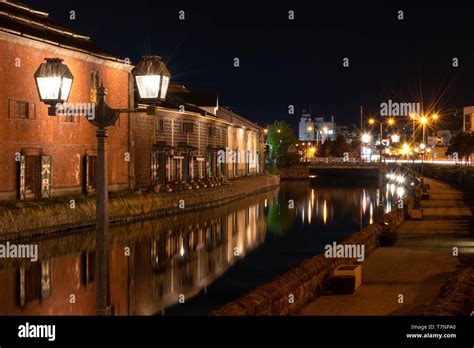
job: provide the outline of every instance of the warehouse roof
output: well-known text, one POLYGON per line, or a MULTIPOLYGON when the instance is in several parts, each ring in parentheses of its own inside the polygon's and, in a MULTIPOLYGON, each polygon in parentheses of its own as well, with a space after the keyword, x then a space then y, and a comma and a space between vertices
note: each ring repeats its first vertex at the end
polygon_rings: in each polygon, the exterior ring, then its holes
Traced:
POLYGON ((50 18, 48 13, 36 10, 26 5, 14 0, 0 0, 0 31, 9 33, 56 46, 81 52, 105 59, 125 63, 125 61, 105 50, 99 47, 87 36, 77 34, 66 28, 58 24, 50 18))

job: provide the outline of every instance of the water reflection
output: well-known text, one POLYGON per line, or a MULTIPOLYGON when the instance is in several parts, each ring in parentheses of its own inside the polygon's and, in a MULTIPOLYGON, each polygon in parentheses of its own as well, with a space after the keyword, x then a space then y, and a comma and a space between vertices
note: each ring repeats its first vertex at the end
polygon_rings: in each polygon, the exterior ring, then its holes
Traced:
MULTIPOLYGON (((314 254, 321 252, 326 244, 340 240, 369 223, 373 223, 377 191, 372 188, 336 188, 312 187, 306 182, 282 182, 280 189, 246 199, 220 208, 115 227, 111 228, 110 267, 110 303, 114 315, 135 315, 204 313, 237 297, 314 254)), ((0 259, 0 283, 2 287, 0 299, 0 315, 94 315, 94 287, 95 273, 94 230, 36 241, 39 245, 39 261, 34 263, 22 260, 0 259)))

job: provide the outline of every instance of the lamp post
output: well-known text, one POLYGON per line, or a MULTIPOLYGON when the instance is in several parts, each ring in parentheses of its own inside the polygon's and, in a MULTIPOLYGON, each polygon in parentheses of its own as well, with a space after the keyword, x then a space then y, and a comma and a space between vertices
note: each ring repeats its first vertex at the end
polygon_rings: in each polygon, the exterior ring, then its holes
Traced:
POLYGON ((421 181, 423 184, 424 180, 424 162, 425 150, 426 146, 423 142, 422 144, 421 142, 420 147, 422 155, 421 164, 421 181))
MULTIPOLYGON (((95 115, 87 120, 97 128, 96 132, 97 142, 97 175, 96 210, 96 228, 95 309, 97 315, 110 315, 108 286, 109 282, 109 255, 108 251, 109 231, 108 180, 107 169, 107 128, 116 122, 121 113, 137 111, 130 109, 112 109, 106 102, 107 89, 102 85, 97 90, 98 101, 95 106, 95 115)), ((49 106, 48 115, 53 116, 57 114, 57 110, 68 100, 73 81, 73 76, 67 65, 63 64, 62 59, 54 58, 47 58, 46 63, 42 63, 34 75, 39 96, 41 101, 49 106)), ((143 58, 133 71, 141 100, 151 103, 155 103, 165 99, 171 75, 159 56, 149 56, 143 58)), ((81 115, 80 110, 74 110, 74 115, 81 115)))
MULTIPOLYGON (((379 124, 380 128, 379 141, 379 189, 378 187, 379 193, 379 203, 378 207, 377 218, 379 222, 383 222, 384 208, 382 201, 383 180, 383 167, 382 160, 383 150, 382 143, 383 131, 383 127, 384 121, 378 121, 372 118, 368 120, 370 125, 379 124)), ((391 126, 396 122, 391 118, 387 120, 387 124, 391 126)))
POLYGON ((416 114, 414 113, 410 113, 410 118, 412 119, 413 127, 413 132, 412 134, 413 142, 415 142, 415 126, 416 114))
POLYGON ((437 133, 436 126, 437 120, 439 119, 439 115, 435 113, 435 114, 432 115, 432 119, 434 124, 433 125, 433 136, 437 138, 437 136, 436 131, 437 133))
POLYGON ((422 116, 420 119, 420 123, 422 124, 422 142, 424 145, 425 141, 425 131, 426 125, 428 122, 428 118, 426 116, 422 116))

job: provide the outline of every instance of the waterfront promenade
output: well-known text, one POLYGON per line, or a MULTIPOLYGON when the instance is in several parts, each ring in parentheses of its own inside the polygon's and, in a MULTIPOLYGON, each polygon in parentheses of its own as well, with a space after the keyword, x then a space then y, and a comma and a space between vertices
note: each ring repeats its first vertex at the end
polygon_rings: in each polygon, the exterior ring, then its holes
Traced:
POLYGON ((303 308, 298 314, 305 315, 418 315, 423 313, 436 297, 441 286, 459 270, 472 264, 474 249, 470 232, 472 214, 470 205, 464 201, 463 193, 440 181, 425 178, 426 183, 430 185, 430 199, 422 201, 423 216, 421 220, 407 220, 398 227, 398 242, 393 247, 379 247, 362 265, 362 286, 352 295, 334 295, 330 293, 323 293, 303 308), (453 247, 459 248, 459 256, 453 256, 453 247))

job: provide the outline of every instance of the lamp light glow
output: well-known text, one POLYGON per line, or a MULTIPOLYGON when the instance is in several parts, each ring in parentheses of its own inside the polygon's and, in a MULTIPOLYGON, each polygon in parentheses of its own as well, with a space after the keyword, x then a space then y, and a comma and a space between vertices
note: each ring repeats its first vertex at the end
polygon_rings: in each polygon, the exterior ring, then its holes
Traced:
POLYGON ((159 56, 145 56, 135 67, 132 72, 135 78, 140 99, 152 103, 156 101, 165 100, 169 85, 171 75, 165 64, 159 56))
POLYGON ((40 99, 45 104, 53 106, 67 102, 71 91, 73 80, 73 76, 67 65, 63 64, 63 60, 58 58, 46 58, 46 63, 42 63, 37 70, 34 75, 40 99))

